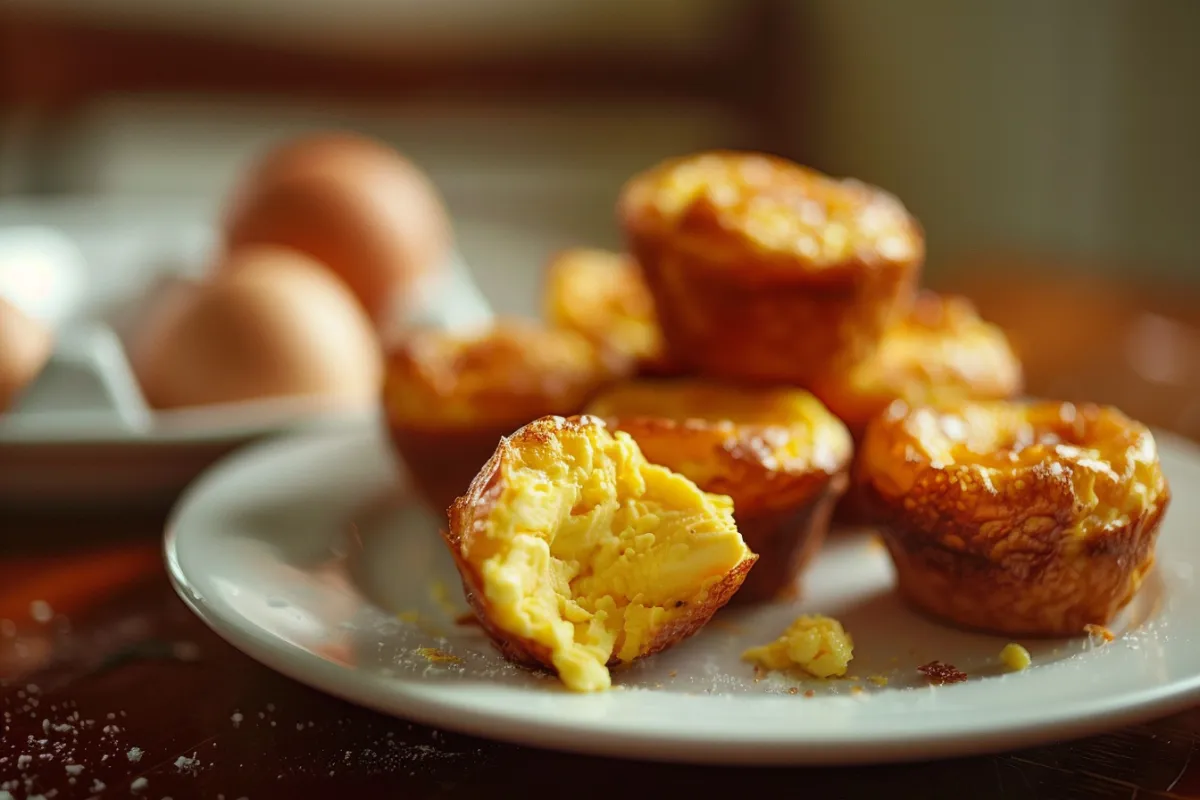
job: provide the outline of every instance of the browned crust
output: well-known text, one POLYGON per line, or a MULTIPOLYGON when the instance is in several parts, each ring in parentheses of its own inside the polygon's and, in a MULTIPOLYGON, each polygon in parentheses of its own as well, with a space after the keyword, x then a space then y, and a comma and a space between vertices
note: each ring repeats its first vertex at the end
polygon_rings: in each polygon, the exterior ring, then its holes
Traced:
POLYGON ((821 547, 826 537, 834 507, 849 483, 849 475, 843 472, 828 477, 820 491, 806 502, 796 507, 756 513, 740 513, 735 500, 735 517, 740 531, 749 548, 760 557, 755 569, 751 571, 732 602, 737 605, 795 598, 801 594, 801 583, 798 579, 821 547))
POLYGON ((1159 527, 1170 501, 1166 497, 1148 513, 1139 516, 1102 537, 1085 539, 1074 553, 1070 540, 1037 540, 1039 545, 1028 550, 1014 550, 995 560, 955 551, 929 541, 927 533, 900 525, 888 525, 880 529, 896 569, 899 589, 912 605, 930 615, 967 628, 1019 636, 1080 636, 1088 625, 1107 625, 1132 599, 1154 562, 1154 549, 1159 527))
POLYGON ((670 243, 634 230, 628 234, 631 248, 643 267, 671 358, 695 371, 732 380, 809 384, 823 373, 863 359, 873 352, 883 333, 901 317, 911 303, 920 265, 914 261, 871 270, 864 264, 846 264, 846 272, 826 275, 765 269, 754 253, 745 253, 735 267, 723 263, 719 254, 677 251, 670 243))
MULTIPOLYGON (((548 416, 533 421, 501 440, 494 453, 472 481, 466 492, 453 503, 449 511, 449 527, 442 532, 460 573, 467 602, 493 643, 507 660, 529 667, 553 669, 549 649, 533 641, 512 634, 495 624, 489 611, 482 578, 470 555, 473 537, 483 535, 485 523, 502 491, 502 464, 520 446, 544 441, 568 431, 581 431, 586 427, 605 427, 605 423, 597 417, 578 415, 567 418, 548 416)), ((638 659, 660 652, 699 631, 717 611, 736 594, 759 557, 751 554, 706 593, 703 602, 690 608, 688 613, 661 628, 638 659)), ((610 668, 621 662, 614 656, 609 663, 610 668)))
MULTIPOLYGON (((914 606, 934 616, 970 628, 1022 636, 1079 636, 1088 624, 1105 625, 1131 600, 1153 563, 1158 530, 1171 498, 1169 487, 1155 464, 1156 495, 1150 505, 1094 530, 1081 530, 1081 502, 1071 478, 1072 463, 1048 459, 982 480, 971 463, 938 468, 912 455, 911 448, 902 448, 914 482, 900 495, 881 489, 874 479, 879 465, 869 462, 870 442, 855 468, 859 494, 873 520, 878 521, 897 573, 900 591, 914 606)), ((1111 409, 1084 405, 1076 417, 1084 431, 1103 429, 1110 438, 1097 446, 1132 447, 1142 427, 1111 409)), ((899 420, 878 418, 871 423, 867 436, 881 436, 899 420)), ((1035 407, 1042 413, 1053 406, 1042 404, 1035 407)))

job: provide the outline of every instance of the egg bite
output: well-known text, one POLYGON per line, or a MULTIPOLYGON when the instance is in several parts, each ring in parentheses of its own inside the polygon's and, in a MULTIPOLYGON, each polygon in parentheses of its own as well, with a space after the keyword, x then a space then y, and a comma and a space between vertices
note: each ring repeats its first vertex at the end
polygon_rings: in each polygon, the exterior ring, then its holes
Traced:
POLYGON ((633 177, 621 191, 617 213, 631 252, 641 265, 653 297, 670 357, 687 368, 724 379, 808 385, 816 376, 869 356, 886 330, 908 311, 925 255, 922 228, 897 199, 880 189, 854 180, 838 180, 778 157, 750 152, 715 151, 669 160, 633 177))
POLYGON ((576 248, 557 253, 547 265, 544 277, 542 304, 544 317, 551 324, 580 333, 613 358, 631 364, 637 373, 645 375, 669 375, 678 371, 667 356, 653 301, 637 263, 628 255, 599 249, 576 248))
POLYGON ((506 658, 523 665, 553 670, 568 689, 580 692, 602 691, 612 686, 609 668, 657 653, 697 632, 738 589, 756 559, 737 531, 730 498, 704 492, 685 477, 647 461, 629 434, 610 431, 602 420, 587 415, 567 418, 547 415, 506 436, 450 511, 445 538, 461 574, 467 600, 484 629, 506 658))
POLYGON ((869 424, 854 473, 882 526, 881 531, 896 568, 899 590, 914 606, 938 618, 973 629, 1020 636, 1067 636, 1083 634, 1085 626, 1107 624, 1132 599, 1154 562, 1155 541, 1171 496, 1150 430, 1111 407, 1042 401, 1032 402, 998 401, 967 403, 953 410, 911 406, 898 400, 869 424))
MULTIPOLYGON (((980 318, 973 304, 966 298, 921 290, 910 312, 884 334, 879 347, 863 361, 819 376, 810 388, 848 427, 858 443, 870 419, 884 411, 893 400, 902 399, 910 405, 948 406, 968 400, 1009 399, 1021 393, 1024 384, 1022 365, 1002 329, 980 318)), ((835 509, 835 523, 860 524, 871 520, 856 488, 852 486, 835 509)))
POLYGON ((488 326, 460 332, 430 327, 413 330, 388 352, 383 391, 383 407, 392 443, 403 461, 410 466, 411 479, 424 501, 441 514, 467 489, 473 477, 493 453, 500 439, 531 420, 547 415, 577 414, 597 391, 617 376, 612 366, 590 342, 573 331, 550 328, 535 321, 503 317, 488 326))
POLYGON ((753 602, 792 597, 799 592, 798 577, 825 539, 832 509, 849 484, 848 470, 853 450, 849 431, 815 397, 804 390, 723 385, 697 379, 635 381, 614 385, 595 398, 586 411, 605 419, 612 428, 630 434, 648 459, 687 476, 704 490, 731 496, 739 532, 759 559, 733 602, 753 602))

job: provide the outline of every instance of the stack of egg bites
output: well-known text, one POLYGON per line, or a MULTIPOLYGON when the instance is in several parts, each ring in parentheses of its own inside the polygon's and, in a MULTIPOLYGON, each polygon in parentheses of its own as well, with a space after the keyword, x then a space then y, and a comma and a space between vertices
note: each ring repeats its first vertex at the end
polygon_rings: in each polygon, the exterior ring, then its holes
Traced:
POLYGON ((1130 600, 1153 561, 1156 533, 1170 496, 1150 431, 1114 408, 1022 399, 1022 365, 999 329, 980 318, 969 300, 920 289, 925 237, 919 224, 896 197, 856 180, 836 179, 771 155, 717 150, 669 160, 628 180, 616 208, 628 252, 580 249, 556 255, 543 275, 542 320, 503 318, 474 333, 417 330, 389 354, 384 403, 392 439, 427 504, 449 515, 445 533, 472 605, 502 651, 519 662, 555 669, 572 689, 604 688, 606 677, 593 667, 618 665, 655 652, 695 632, 724 602, 769 602, 797 595, 801 576, 834 522, 869 524, 880 530, 894 563, 900 591, 916 608, 961 627, 1029 636, 1082 634, 1086 625, 1105 625, 1130 600))

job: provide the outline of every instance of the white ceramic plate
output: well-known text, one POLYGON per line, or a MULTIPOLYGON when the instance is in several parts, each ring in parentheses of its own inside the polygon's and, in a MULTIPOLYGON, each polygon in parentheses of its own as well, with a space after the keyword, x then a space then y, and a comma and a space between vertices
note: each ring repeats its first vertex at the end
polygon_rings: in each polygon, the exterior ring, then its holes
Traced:
POLYGON ((694 638, 617 676, 618 690, 596 695, 569 694, 553 679, 506 665, 474 626, 455 623, 465 607, 455 572, 432 517, 404 499, 403 481, 379 432, 366 430, 352 434, 308 436, 262 445, 229 458, 187 491, 171 520, 165 544, 170 573, 182 597, 214 629, 246 653, 285 674, 354 702, 430 725, 529 745, 634 758, 712 763, 825 764, 935 758, 997 750, 1087 734, 1167 713, 1200 700, 1200 633, 1193 619, 1200 602, 1200 537, 1194 536, 1194 520, 1200 517, 1200 453, 1189 444, 1160 436, 1163 461, 1176 497, 1161 533, 1158 566, 1113 630, 1118 638, 1106 645, 1085 640, 1025 641, 1035 663, 1026 672, 1003 674, 996 657, 1008 639, 958 632, 910 612, 893 592, 891 566, 882 547, 867 532, 835 535, 810 570, 803 600, 748 610, 724 610, 694 638), (840 618, 855 638, 854 680, 798 681, 776 675, 759 681, 738 655, 748 646, 769 641, 802 610, 840 618), (972 676, 966 683, 928 687, 916 667, 933 660, 951 663, 972 676))

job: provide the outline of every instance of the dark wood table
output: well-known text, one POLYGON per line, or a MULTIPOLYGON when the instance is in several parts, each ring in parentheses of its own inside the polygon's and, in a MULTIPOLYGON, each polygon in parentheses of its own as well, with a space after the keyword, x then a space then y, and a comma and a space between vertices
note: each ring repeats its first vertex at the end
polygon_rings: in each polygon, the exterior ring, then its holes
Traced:
MULTIPOLYGON (((17 516, 0 508, 0 674, 5 729, 0 748, 0 789, 17 798, 228 798, 426 797, 449 798, 507 797, 541 791, 576 798, 658 797, 673 789, 701 796, 731 796, 768 788, 823 797, 1020 798, 1200 798, 1200 709, 1085 740, 998 755, 939 762, 847 769, 742 769, 644 764, 552 753, 453 735, 359 709, 268 671, 215 636, 182 605, 168 585, 161 559, 162 514, 17 516)), ((1019 346, 1030 347, 1031 389, 1118 401, 1133 415, 1200 439, 1200 415, 1192 412, 1200 392, 1200 350, 1193 350, 1200 316, 1196 292, 1173 291, 1154 298, 1125 287, 1066 283, 1043 292, 1045 310, 1007 278, 1003 283, 976 282, 968 287, 989 315, 1008 326, 1019 346), (1168 350, 1179 363, 1133 366, 1127 363, 1150 345, 1168 350)))

